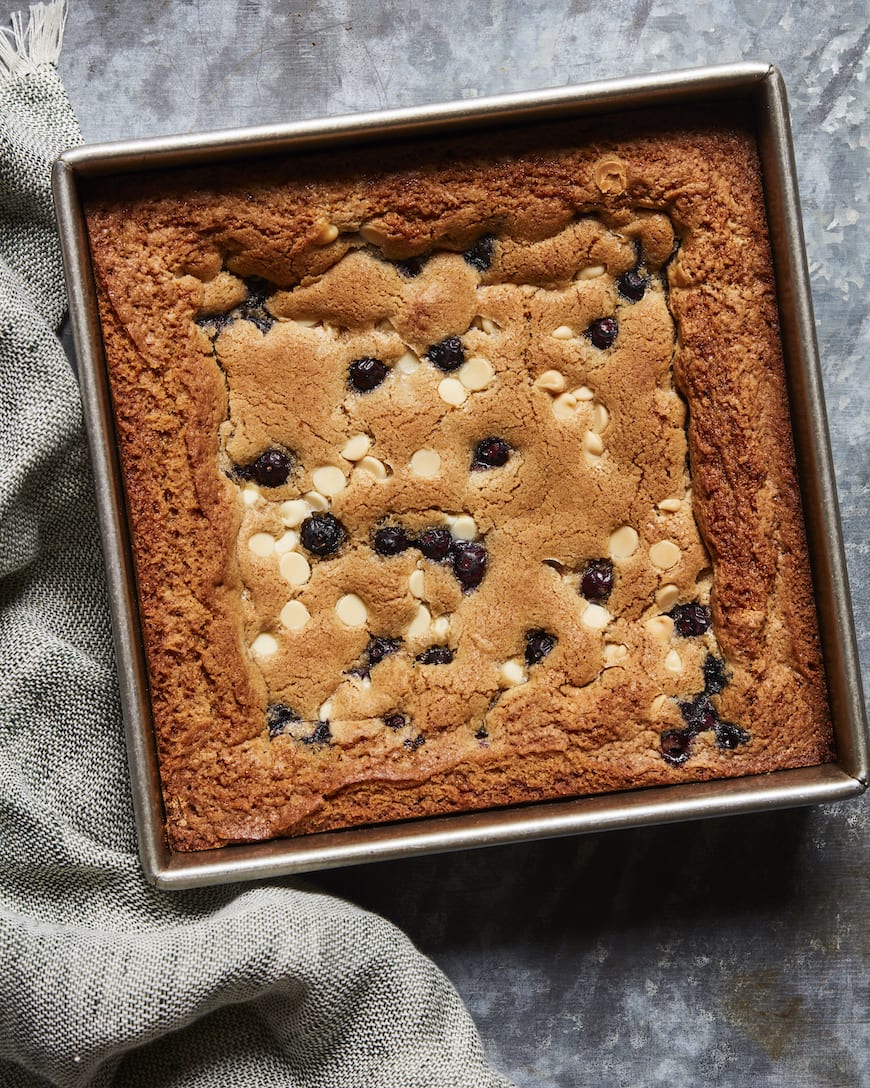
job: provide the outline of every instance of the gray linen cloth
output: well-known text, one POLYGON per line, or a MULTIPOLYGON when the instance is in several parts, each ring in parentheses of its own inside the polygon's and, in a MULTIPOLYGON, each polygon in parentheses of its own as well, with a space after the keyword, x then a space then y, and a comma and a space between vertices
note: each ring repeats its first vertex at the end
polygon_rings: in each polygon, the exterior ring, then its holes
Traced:
MULTIPOLYGON (((80 138, 76 121, 50 58, 56 51, 38 23, 2 40, 0 55, 0 821, 0 1085, 4 1088, 43 1086, 149 1088, 304 1086, 506 1088, 508 1082, 488 1069, 474 1028, 457 995, 439 970, 388 922, 339 900, 279 882, 184 893, 157 892, 143 880, 137 858, 92 484, 75 380, 55 333, 64 311, 64 290, 49 189, 52 157, 80 138)), ((62 4, 32 10, 32 20, 62 19, 62 4)))

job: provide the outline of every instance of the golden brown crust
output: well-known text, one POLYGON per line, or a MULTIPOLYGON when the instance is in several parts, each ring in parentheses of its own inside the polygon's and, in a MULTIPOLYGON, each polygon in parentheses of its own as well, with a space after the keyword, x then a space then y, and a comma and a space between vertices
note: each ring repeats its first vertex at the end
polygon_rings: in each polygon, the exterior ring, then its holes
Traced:
POLYGON ((496 155, 463 140, 253 165, 242 183, 232 169, 127 182, 89 202, 88 220, 127 491, 170 843, 185 850, 329 828, 633 787, 763 772, 829 760, 832 745, 795 470, 763 196, 753 137, 730 120, 649 118, 644 126, 612 120, 604 131, 562 125, 500 138, 496 155), (450 564, 427 560, 416 547, 385 557, 371 547, 378 527, 401 526, 414 540, 425 527, 448 524, 486 548, 488 564, 480 584, 465 590, 450 564), (335 554, 315 556, 299 541, 300 497, 338 516, 347 536, 335 554), (277 486, 251 483, 249 466, 267 448, 292 452, 293 472, 277 486), (457 335, 474 368, 442 372, 425 357, 430 346, 457 335), (369 393, 348 386, 349 364, 366 356, 384 361, 388 377, 369 393), (711 609, 712 628, 681 636, 669 614, 676 603, 711 609), (483 471, 470 466, 477 441, 493 435, 508 443, 508 463, 483 471), (584 595, 583 572, 593 559, 611 563, 615 582, 609 598, 584 595), (596 319, 612 315, 619 325, 613 345, 596 346, 589 333, 596 319), (528 636, 540 630, 555 640, 541 661, 524 661, 528 636), (366 647, 371 636, 402 640, 397 651, 373 665, 366 647), (625 296, 616 279, 635 269, 645 282, 638 299, 625 296), (451 648, 449 664, 424 664, 417 656, 432 644, 451 648), (439 454, 433 467, 412 458, 420 450, 439 454), (307 622, 283 610, 304 603, 307 622), (263 300, 252 276, 270 281, 263 300))

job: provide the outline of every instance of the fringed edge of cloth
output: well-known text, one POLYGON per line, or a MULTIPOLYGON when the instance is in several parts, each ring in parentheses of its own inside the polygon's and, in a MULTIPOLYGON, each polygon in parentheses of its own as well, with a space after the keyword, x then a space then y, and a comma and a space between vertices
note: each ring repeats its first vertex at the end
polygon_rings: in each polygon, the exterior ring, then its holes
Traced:
POLYGON ((66 18, 66 0, 55 0, 49 3, 39 3, 30 7, 27 22, 21 12, 11 15, 11 29, 0 29, 0 80, 6 80, 31 73, 44 64, 56 64, 60 54, 66 18))

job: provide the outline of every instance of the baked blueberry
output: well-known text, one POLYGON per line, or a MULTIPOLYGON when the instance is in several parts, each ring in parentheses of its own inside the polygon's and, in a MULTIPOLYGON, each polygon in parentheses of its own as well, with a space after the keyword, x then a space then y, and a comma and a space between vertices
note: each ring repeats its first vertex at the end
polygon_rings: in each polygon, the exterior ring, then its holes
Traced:
POLYGON ((749 743, 750 734, 734 723, 720 720, 715 727, 715 738, 717 747, 728 750, 732 750, 743 744, 749 743))
POLYGON ((195 318, 196 323, 214 338, 220 332, 228 325, 232 323, 233 318, 230 313, 223 313, 219 314, 195 318))
POLYGON ((376 553, 382 556, 393 556, 399 554, 407 549, 411 543, 410 539, 404 529, 399 526, 387 526, 379 529, 375 532, 373 539, 373 546, 376 553))
POLYGON ((395 266, 398 272, 407 278, 415 278, 421 273, 425 263, 425 258, 421 256, 413 256, 396 262, 395 266))
POLYGON ((488 437, 479 442, 475 448, 474 454, 471 466, 472 469, 485 469, 501 467, 507 463, 511 451, 509 445, 503 439, 496 437, 488 437))
POLYGON ((614 570, 613 565, 608 559, 598 559, 589 561, 581 575, 580 586, 582 595, 588 600, 598 602, 607 600, 612 592, 614 584, 614 570))
POLYGON ((689 730, 693 733, 702 732, 716 728, 719 718, 716 710, 707 694, 701 693, 690 700, 678 703, 679 708, 689 730))
POLYGON ((397 638, 388 638, 377 636, 373 636, 370 640, 365 652, 366 658, 369 666, 373 666, 379 663, 386 657, 398 651, 401 644, 401 639, 397 638))
POLYGON ((454 651, 447 646, 432 646, 427 648, 418 655, 416 660, 422 664, 448 664, 452 662, 454 655, 454 651))
POLYGON ((425 739, 421 734, 416 737, 407 739, 403 743, 404 747, 412 751, 419 749, 425 742, 425 739))
POLYGON ((247 297, 239 308, 240 317, 251 322, 264 333, 268 331, 276 321, 268 311, 265 304, 269 296, 275 293, 277 287, 269 281, 260 277, 252 276, 245 280, 248 291, 247 297))
POLYGON ((245 478, 254 480, 262 486, 277 487, 285 483, 289 476, 293 461, 287 452, 276 448, 270 448, 263 453, 248 467, 251 474, 245 478))
POLYGON ((448 558, 453 542, 453 536, 447 528, 433 527, 423 531, 417 539, 417 547, 425 557, 436 562, 440 562, 448 558))
POLYGON ((450 336, 436 344, 429 347, 425 355, 438 369, 447 372, 455 371, 465 363, 465 355, 462 343, 458 336, 450 336))
POLYGON ((703 672, 705 683, 705 691, 709 694, 717 694, 725 688, 728 680, 728 674, 723 660, 711 654, 708 654, 703 665, 703 672))
POLYGON ((346 535, 343 525, 332 513, 313 513, 303 521, 300 530, 300 540, 304 548, 316 556, 324 557, 335 552, 345 540, 346 535))
POLYGON ((463 253, 464 260, 479 272, 486 272, 491 266, 492 262, 495 238, 490 234, 486 234, 479 237, 473 245, 463 253))
POLYGON ((555 636, 543 630, 534 630, 527 633, 526 638, 525 661, 530 666, 539 662, 553 650, 557 640, 555 636))
POLYGON ((329 744, 332 738, 329 721, 318 721, 315 726, 311 734, 300 738, 303 743, 309 745, 320 745, 329 744))
POLYGON ((395 731, 402 729, 407 723, 405 716, 401 713, 397 711, 394 711, 384 717, 384 724, 389 728, 395 731))
POLYGON ((660 747, 663 758, 672 765, 678 766, 686 762, 689 756, 692 737, 690 730, 675 729, 662 732, 660 736, 660 747))
POLYGON ((482 726, 474 732, 475 739, 482 740, 486 740, 489 736, 488 732, 485 727, 486 726, 482 726))
POLYGON ((289 707, 281 703, 275 703, 268 706, 266 712, 266 718, 270 739, 287 733, 292 724, 300 721, 299 715, 289 707))
POLYGON ((351 362, 349 369, 349 380, 354 389, 360 392, 370 392, 382 383, 389 373, 389 369, 381 360, 370 357, 364 357, 351 362))
POLYGON ((453 572, 465 592, 478 587, 486 572, 488 558, 486 548, 480 543, 472 541, 461 541, 454 541, 451 552, 453 572))
POLYGON ((615 342, 618 332, 618 324, 615 317, 601 317, 592 321, 587 331, 587 335, 595 347, 602 350, 609 348, 615 342))
POLYGON ((710 608, 697 602, 688 603, 675 605, 668 614, 673 619, 676 632, 683 637, 693 637, 702 635, 710 628, 712 621, 710 608))
POLYGON ((619 276, 616 281, 617 290, 621 296, 630 301, 636 302, 642 299, 649 284, 649 278, 643 275, 636 269, 632 269, 619 276))

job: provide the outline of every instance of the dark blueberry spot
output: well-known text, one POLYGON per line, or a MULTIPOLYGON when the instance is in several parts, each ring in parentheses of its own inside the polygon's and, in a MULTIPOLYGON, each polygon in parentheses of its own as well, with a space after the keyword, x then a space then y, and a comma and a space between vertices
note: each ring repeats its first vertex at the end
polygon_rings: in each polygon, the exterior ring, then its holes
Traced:
POLYGON ((405 551, 409 547, 411 542, 405 530, 398 526, 389 526, 376 530, 373 539, 374 552, 382 556, 393 556, 405 551))
POLYGON ((421 273, 425 263, 425 258, 421 256, 415 256, 396 262, 395 266, 400 274, 408 278, 415 278, 421 273))
POLYGON ((318 721, 315 725, 314 729, 310 735, 300 738, 303 743, 310 745, 322 745, 330 743, 332 739, 329 721, 318 721))
POLYGON ((625 298, 630 301, 636 302, 642 299, 649 284, 649 279, 641 274, 636 268, 626 272, 617 278, 616 283, 619 293, 625 298))
POLYGON ((422 664, 435 664, 439 665, 452 663, 454 655, 454 651, 446 646, 430 646, 417 656, 416 660, 422 664))
POLYGON ((500 467, 507 463, 511 451, 509 445, 502 438, 490 437, 479 442, 475 449, 471 467, 475 469, 484 469, 500 467))
POLYGON ((377 636, 373 636, 370 640, 365 652, 368 663, 372 667, 380 662, 386 657, 398 651, 401 644, 401 639, 397 638, 388 638, 377 636))
POLYGON ((349 369, 349 379, 352 386, 359 392, 370 392, 383 382, 390 370, 381 360, 370 357, 364 357, 351 362, 349 369))
POLYGON ((285 704, 278 703, 267 706, 266 717, 270 740, 287 732, 291 724, 301 721, 299 715, 285 704))
POLYGON ((715 737, 717 746, 723 749, 732 750, 743 744, 748 743, 751 738, 749 733, 734 723, 719 720, 715 728, 715 737))
POLYGON ((306 518, 301 525, 300 534, 301 543, 308 551, 317 556, 322 557, 332 554, 338 549, 345 539, 345 531, 340 521, 330 513, 315 513, 306 518))
POLYGON ((609 348, 616 339, 618 331, 618 325, 615 317, 602 317, 592 321, 587 331, 587 335, 595 347, 602 350, 609 348))
POLYGON ((256 459, 249 468, 251 473, 250 477, 263 486, 272 487, 278 487, 286 482, 292 466, 292 460, 289 454, 277 448, 272 448, 267 450, 256 459))
POLYGON ((418 735, 417 737, 405 740, 403 743, 404 747, 412 751, 419 749, 425 742, 425 738, 422 735, 418 735))
POLYGON ((233 319, 230 313, 222 313, 220 314, 196 318, 196 323, 201 327, 209 334, 214 337, 232 322, 233 319))
POLYGON ((417 547, 426 558, 438 562, 445 560, 449 555, 453 540, 451 533, 448 529, 435 527, 424 530, 420 535, 417 541, 417 547))
POLYGON ((675 729, 662 732, 660 739, 660 745, 663 758, 669 763, 677 767, 688 760, 692 737, 692 733, 688 730, 675 729))
POLYGON ((673 619, 676 632, 683 637, 690 637, 702 635, 710 628, 712 621, 711 613, 709 608, 697 602, 691 602, 684 604, 679 604, 673 607, 668 614, 673 619))
POLYGON ((456 541, 452 547, 452 564, 454 573, 462 587, 466 591, 476 588, 482 580, 486 572, 487 566, 487 551, 482 544, 470 541, 456 541))
POLYGON ((474 244, 467 250, 463 254, 465 261, 479 272, 485 272, 491 267, 495 240, 494 235, 486 234, 478 238, 474 244))
POLYGON ((458 369, 465 361, 465 355, 462 343, 458 336, 450 336, 438 343, 429 347, 425 355, 438 369, 448 372, 458 369))
POLYGON ((229 475, 233 478, 244 481, 252 481, 254 478, 254 465, 253 463, 246 465, 234 465, 229 475))
POLYGON ((703 672, 705 683, 705 691, 709 694, 718 694, 725 688, 729 677, 723 660, 709 653, 703 665, 703 672))
POLYGON ((477 729, 474 735, 476 739, 480 740, 484 740, 488 739, 489 735, 487 730, 486 730, 485 726, 481 726, 481 727, 477 729))
POLYGON ((692 734, 714 729, 719 721, 718 713, 707 695, 702 692, 689 701, 680 702, 678 705, 684 720, 692 734))
POLYGON ((277 289, 273 283, 259 277, 251 277, 246 280, 248 296, 238 309, 242 318, 251 322, 261 331, 266 333, 276 321, 266 308, 266 301, 277 289))
POLYGON ((557 640, 555 636, 543 630, 535 630, 527 633, 526 638, 525 661, 530 666, 539 662, 553 650, 557 640))
POLYGON ((581 575, 580 588, 583 596, 591 601, 606 601, 612 592, 614 584, 614 571, 612 563, 605 559, 597 559, 589 562, 581 575))
POLYGON ((362 679, 370 677, 370 670, 365 667, 354 667, 346 671, 346 676, 353 678, 362 679))
POLYGON ((407 724, 405 716, 399 712, 393 712, 384 717, 384 725, 395 731, 402 729, 407 724))

